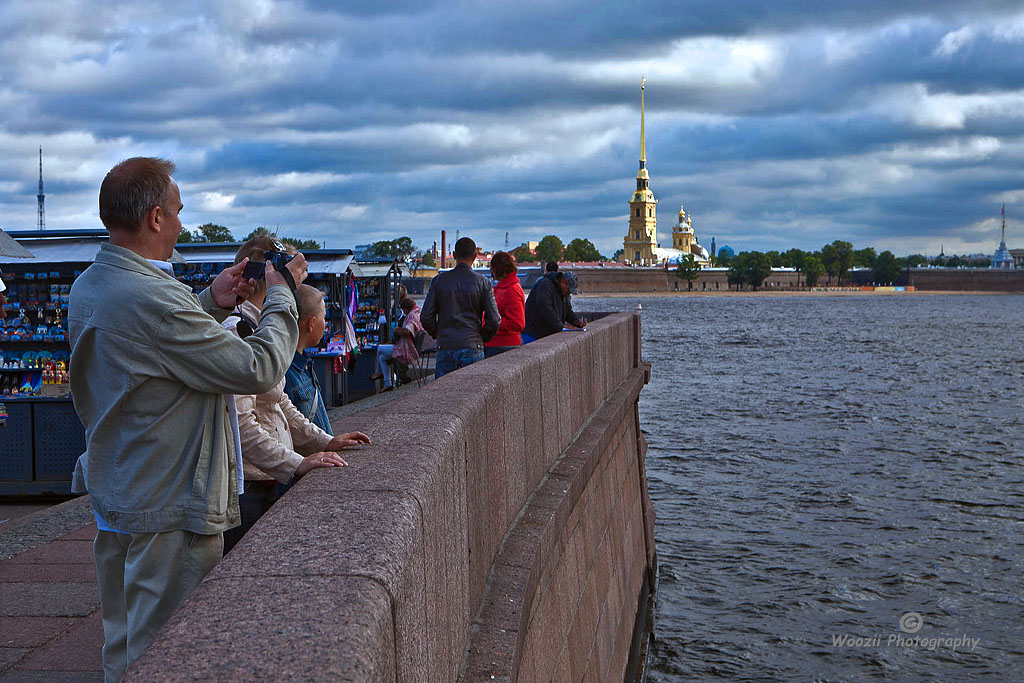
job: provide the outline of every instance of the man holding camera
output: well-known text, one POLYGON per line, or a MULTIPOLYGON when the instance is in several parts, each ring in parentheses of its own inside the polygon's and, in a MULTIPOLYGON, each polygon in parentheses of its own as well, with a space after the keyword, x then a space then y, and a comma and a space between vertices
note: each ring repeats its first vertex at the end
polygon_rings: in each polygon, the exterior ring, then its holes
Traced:
MULTIPOLYGON (((153 158, 131 158, 115 166, 104 179, 99 192, 99 215, 110 236, 91 266, 74 282, 70 298, 71 380, 74 403, 86 429, 86 450, 76 465, 72 490, 89 493, 99 528, 94 545, 104 631, 103 663, 106 681, 117 680, 176 609, 222 557, 223 532, 239 524, 237 432, 223 395, 262 393, 279 382, 290 362, 297 340, 296 304, 288 280, 268 263, 266 270, 267 294, 259 325, 244 341, 219 324, 253 292, 255 283, 242 277, 245 261, 223 271, 198 297, 174 278, 168 262, 181 229, 182 205, 171 162, 153 158)), ((286 266, 296 286, 306 278, 306 263, 300 253, 286 266)))

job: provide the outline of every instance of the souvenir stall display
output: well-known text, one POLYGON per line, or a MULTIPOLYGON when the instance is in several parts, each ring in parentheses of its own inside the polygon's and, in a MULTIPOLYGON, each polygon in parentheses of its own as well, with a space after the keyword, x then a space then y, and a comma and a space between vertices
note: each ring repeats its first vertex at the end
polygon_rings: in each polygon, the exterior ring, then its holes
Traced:
POLYGON ((5 319, 0 320, 0 495, 70 495, 70 481, 75 462, 85 449, 84 428, 79 420, 70 395, 69 347, 67 321, 69 293, 75 278, 88 267, 106 236, 81 231, 68 238, 59 231, 9 233, 31 251, 34 257, 21 259, 0 258, 6 292, 5 319))
POLYGON ((376 372, 376 352, 379 344, 388 344, 392 342, 394 325, 397 318, 395 312, 402 273, 400 263, 373 263, 361 262, 351 264, 345 288, 348 313, 352 323, 353 339, 349 340, 349 345, 352 349, 348 362, 349 375, 348 390, 351 400, 357 400, 377 393, 378 384, 369 377, 376 372))

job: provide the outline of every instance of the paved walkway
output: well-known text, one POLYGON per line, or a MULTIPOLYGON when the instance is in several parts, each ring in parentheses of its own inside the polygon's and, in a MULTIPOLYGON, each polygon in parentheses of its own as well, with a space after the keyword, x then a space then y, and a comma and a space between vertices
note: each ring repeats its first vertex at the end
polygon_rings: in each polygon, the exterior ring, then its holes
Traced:
MULTIPOLYGON (((103 636, 92 544, 96 530, 88 497, 82 497, 0 524, 0 683, 46 683, 102 681, 101 651, 103 636)), ((389 402, 406 395, 415 386, 405 386, 396 391, 379 394, 330 411, 332 419, 389 402)))
POLYGON ((103 639, 92 545, 96 530, 87 498, 79 498, 26 516, 0 526, 0 683, 66 681, 102 681, 101 650, 103 639))

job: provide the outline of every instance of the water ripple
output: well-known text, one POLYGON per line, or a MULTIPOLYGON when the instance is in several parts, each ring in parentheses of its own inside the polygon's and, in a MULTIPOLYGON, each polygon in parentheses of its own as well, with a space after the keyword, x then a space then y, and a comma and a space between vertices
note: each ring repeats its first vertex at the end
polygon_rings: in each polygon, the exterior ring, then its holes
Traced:
MULTIPOLYGON (((641 419, 647 438, 649 489, 656 509, 660 580, 651 680, 1003 680, 1024 670, 1024 471, 1021 324, 1024 296, 911 296, 899 297, 744 298, 644 298, 644 357, 654 365, 651 383, 641 394, 641 419), (965 636, 979 640, 976 649, 887 645, 907 611, 922 614, 924 641, 965 636), (832 638, 880 636, 880 646, 836 647, 832 638)), ((634 310, 637 301, 626 299, 579 299, 579 310, 634 310)))

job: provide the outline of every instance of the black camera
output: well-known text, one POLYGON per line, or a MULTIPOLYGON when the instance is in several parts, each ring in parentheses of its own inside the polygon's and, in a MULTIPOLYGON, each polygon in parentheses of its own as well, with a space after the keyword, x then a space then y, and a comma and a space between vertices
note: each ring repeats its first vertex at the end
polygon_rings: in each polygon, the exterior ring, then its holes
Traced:
MULTIPOLYGON (((264 251, 264 261, 250 260, 243 271, 242 277, 247 280, 251 279, 258 280, 263 278, 265 274, 265 261, 270 261, 276 271, 282 273, 289 262, 294 258, 294 254, 287 253, 283 244, 275 241, 275 249, 264 251)), ((285 278, 289 279, 286 273, 285 278)))
POLYGON ((288 263, 293 260, 295 255, 283 251, 273 250, 269 250, 265 252, 264 257, 265 261, 270 261, 274 268, 279 273, 283 271, 288 263))

